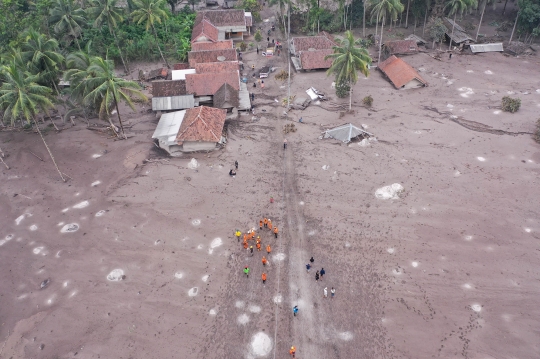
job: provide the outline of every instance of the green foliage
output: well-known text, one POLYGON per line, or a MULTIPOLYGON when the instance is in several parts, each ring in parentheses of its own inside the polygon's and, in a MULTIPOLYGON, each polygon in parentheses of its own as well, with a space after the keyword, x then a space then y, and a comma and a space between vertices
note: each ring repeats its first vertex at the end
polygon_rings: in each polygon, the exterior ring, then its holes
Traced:
POLYGON ((431 19, 427 26, 429 37, 435 42, 442 42, 444 38, 446 32, 446 28, 441 18, 431 19))
POLYGON ((242 41, 239 45, 239 47, 242 52, 246 51, 247 48, 247 44, 246 43, 242 41))
POLYGON ((368 107, 371 107, 373 103, 373 97, 371 95, 367 95, 369 96, 364 97, 362 101, 363 104, 368 107))
POLYGON ((518 0, 519 13, 518 24, 518 33, 530 34, 534 37, 540 36, 540 1, 536 0, 518 0))
POLYGON ((345 83, 337 83, 335 89, 337 98, 344 98, 350 95, 350 86, 348 83, 344 82, 345 83))
POLYGON ((80 45, 77 38, 80 36, 82 28, 86 23, 86 15, 84 10, 80 6, 80 5, 73 0, 55 0, 53 7, 50 11, 49 23, 54 25, 54 30, 56 34, 62 35, 66 35, 65 40, 71 43, 71 39, 75 40, 80 51, 80 45))
POLYGON ((518 111, 521 105, 521 100, 518 98, 512 98, 508 96, 504 96, 502 99, 501 105, 501 109, 506 112, 514 113, 518 111))
POLYGON ((257 30, 254 36, 255 41, 259 42, 262 41, 262 35, 260 30, 257 30))

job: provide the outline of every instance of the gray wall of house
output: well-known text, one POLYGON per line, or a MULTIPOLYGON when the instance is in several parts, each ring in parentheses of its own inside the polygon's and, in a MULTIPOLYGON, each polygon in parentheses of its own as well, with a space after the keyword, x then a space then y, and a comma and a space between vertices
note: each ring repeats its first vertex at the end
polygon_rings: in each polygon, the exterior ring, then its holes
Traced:
POLYGON ((214 142, 201 142, 189 141, 185 141, 183 144, 183 151, 185 152, 200 151, 204 151, 215 150, 216 148, 216 143, 214 142))
POLYGON ((413 79, 402 87, 403 89, 407 89, 423 87, 425 85, 416 79, 413 79))

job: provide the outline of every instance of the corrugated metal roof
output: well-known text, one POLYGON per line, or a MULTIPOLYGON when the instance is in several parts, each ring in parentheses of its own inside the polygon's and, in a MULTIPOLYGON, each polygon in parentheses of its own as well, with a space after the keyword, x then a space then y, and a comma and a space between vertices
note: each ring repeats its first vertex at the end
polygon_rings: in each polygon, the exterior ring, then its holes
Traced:
POLYGON ((350 123, 327 130, 324 135, 324 138, 333 138, 337 140, 341 141, 345 143, 350 143, 351 139, 360 135, 364 135, 371 136, 371 134, 365 131, 358 127, 357 127, 350 123))
POLYGON ((173 70, 171 71, 172 75, 172 80, 184 80, 186 79, 185 75, 188 74, 195 74, 197 70, 193 69, 186 69, 184 70, 173 70))
POLYGON ((191 93, 190 95, 177 96, 163 97, 152 97, 152 110, 155 111, 176 110, 192 108, 196 106, 195 105, 194 97, 191 93))
POLYGON ((474 42, 474 39, 469 35, 466 32, 460 25, 456 23, 451 19, 446 17, 447 18, 444 18, 447 23, 444 25, 448 28, 446 34, 450 39, 451 37, 452 41, 458 44, 468 41, 470 41, 474 42), (452 28, 454 28, 453 33, 452 35, 452 28))
POLYGON ((176 145, 176 137, 184 118, 186 110, 163 114, 151 138, 157 138, 165 142, 169 145, 176 145))
POLYGON ((470 46, 471 50, 473 53, 486 52, 502 52, 503 50, 503 44, 502 42, 500 43, 478 44, 471 44, 470 46))

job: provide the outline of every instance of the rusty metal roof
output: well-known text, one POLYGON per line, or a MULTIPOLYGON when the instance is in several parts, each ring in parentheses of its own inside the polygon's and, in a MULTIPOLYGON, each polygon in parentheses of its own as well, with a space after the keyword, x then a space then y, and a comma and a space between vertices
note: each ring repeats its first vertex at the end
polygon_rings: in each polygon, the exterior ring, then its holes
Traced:
POLYGON ((185 141, 214 142, 220 142, 227 111, 224 109, 213 108, 205 106, 201 106, 187 110, 180 127, 176 139, 177 143, 180 145, 185 141))
POLYGON ((393 55, 386 60, 377 66, 389 79, 394 85, 397 89, 401 88, 411 81, 415 79, 426 86, 427 86, 427 83, 411 66, 401 59, 397 57, 393 55))

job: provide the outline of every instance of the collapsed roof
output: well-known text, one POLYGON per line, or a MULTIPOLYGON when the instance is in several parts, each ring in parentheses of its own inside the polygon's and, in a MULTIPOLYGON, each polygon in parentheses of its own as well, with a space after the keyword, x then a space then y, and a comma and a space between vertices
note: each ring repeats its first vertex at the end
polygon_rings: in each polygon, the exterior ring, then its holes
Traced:
POLYGON ((325 131, 323 138, 333 138, 337 140, 341 141, 345 143, 349 143, 353 138, 360 136, 366 137, 373 136, 371 133, 369 133, 358 127, 357 127, 350 123, 349 123, 325 131))

